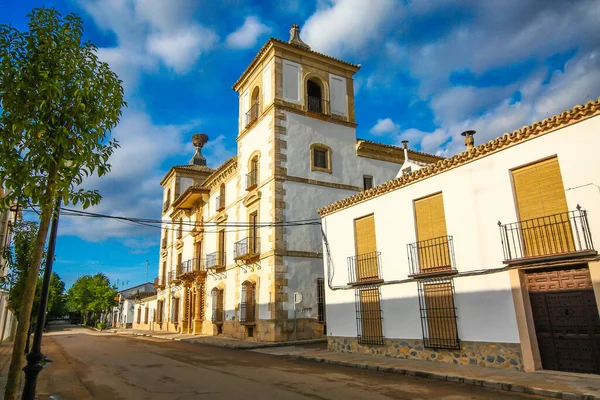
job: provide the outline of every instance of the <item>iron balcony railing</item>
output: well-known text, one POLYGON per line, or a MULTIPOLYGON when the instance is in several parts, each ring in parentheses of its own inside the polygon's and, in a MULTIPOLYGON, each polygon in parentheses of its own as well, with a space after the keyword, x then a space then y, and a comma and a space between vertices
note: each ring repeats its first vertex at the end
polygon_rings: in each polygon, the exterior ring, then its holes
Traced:
POLYGON ((256 187, 258 183, 258 172, 256 169, 252 169, 249 173, 246 174, 246 190, 248 190, 252 189, 256 187))
POLYGON ((204 264, 203 259, 199 258, 194 258, 184 261, 181 265, 181 275, 190 274, 197 272, 201 272, 206 270, 204 264))
POLYGON ((349 282, 354 283, 369 282, 382 279, 381 268, 381 252, 375 251, 377 252, 371 252, 348 257, 349 275, 349 282))
POLYGON ((165 238, 162 238, 161 244, 161 248, 163 248, 163 249, 167 247, 167 237, 163 237, 165 238))
POLYGON ((258 119, 259 113, 259 104, 257 101, 256 103, 252 105, 245 115, 246 119, 245 124, 246 127, 258 119))
POLYGON ((234 244, 234 258, 237 260, 251 258, 256 256, 260 254, 260 237, 248 237, 239 241, 234 244))
POLYGON ((216 197, 215 204, 216 210, 219 211, 223 210, 225 207, 225 197, 220 195, 216 197))
POLYGON ((413 275, 456 271, 453 241, 453 236, 442 236, 439 237, 408 244, 408 258, 410 269, 410 273, 413 275))
POLYGON ((587 212, 578 205, 576 210, 507 224, 498 223, 500 229, 501 239, 505 261, 517 260, 542 257, 567 255, 580 252, 595 252, 587 217, 587 212))
POLYGON ((214 252, 206 255, 206 268, 218 268, 225 267, 226 265, 226 256, 225 252, 214 252))
POLYGON ((169 270, 167 277, 168 275, 168 282, 170 283, 176 280, 177 278, 177 272, 174 270, 170 271, 169 270))
POLYGON ((161 276, 154 278, 154 287, 163 287, 165 284, 165 277, 161 276))
POLYGON ((329 115, 329 101, 325 100, 320 97, 312 96, 307 96, 307 107, 308 111, 322 114, 329 115))
POLYGON ((164 202, 163 205, 163 213, 166 212, 166 211, 169 207, 170 206, 170 202, 168 200, 164 202))

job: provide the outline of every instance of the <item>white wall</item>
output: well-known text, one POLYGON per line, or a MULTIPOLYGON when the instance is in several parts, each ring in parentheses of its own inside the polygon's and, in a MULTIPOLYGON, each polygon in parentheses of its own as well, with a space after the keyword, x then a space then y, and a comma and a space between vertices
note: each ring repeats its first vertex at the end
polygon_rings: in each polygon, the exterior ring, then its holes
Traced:
MULTIPOLYGON (((600 183, 600 158, 595 154, 600 144, 600 118, 596 117, 531 140, 380 196, 325 217, 323 221, 330 246, 334 269, 333 285, 345 285, 348 281, 346 257, 354 255, 354 240, 353 219, 374 213, 377 236, 377 247, 382 257, 382 276, 387 281, 408 278, 407 244, 416 242, 413 205, 415 199, 441 191, 443 195, 448 235, 453 236, 457 270, 461 272, 504 267, 503 254, 497 222, 510 223, 518 220, 511 182, 511 169, 554 155, 558 156, 569 209, 574 210, 577 204, 587 209, 592 237, 600 241, 600 192, 597 187, 600 183)), ((455 279, 456 301, 458 312, 459 336, 464 340, 518 342, 518 335, 508 276, 504 273, 455 279)), ((382 287, 384 314, 384 335, 389 338, 421 338, 419 317, 416 284, 401 284, 382 287)), ((354 308, 354 290, 331 290, 327 288, 327 306, 328 328, 336 336, 356 336, 355 316, 347 311, 354 308)))

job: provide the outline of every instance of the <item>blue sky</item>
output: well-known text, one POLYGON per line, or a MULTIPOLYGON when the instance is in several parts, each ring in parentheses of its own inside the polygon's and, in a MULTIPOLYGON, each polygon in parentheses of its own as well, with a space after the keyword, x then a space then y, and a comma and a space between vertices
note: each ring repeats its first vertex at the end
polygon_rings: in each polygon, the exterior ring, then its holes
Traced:
MULTIPOLYGON (((66 0, 48 1, 20 0, 0 3, 0 23, 8 23, 25 30, 27 13, 36 6, 55 7, 64 14, 75 12, 85 20, 85 36, 99 47, 99 56, 123 79, 129 105, 113 134, 123 146, 112 157, 113 170, 109 176, 89 180, 86 186, 99 189, 105 199, 92 212, 137 217, 160 218, 162 195, 159 181, 173 164, 185 164, 192 155, 191 134, 204 131, 211 137, 204 152, 213 168, 234 154, 237 123, 237 94, 230 88, 270 35, 287 40, 291 23, 300 24, 302 37, 313 49, 363 66, 355 77, 357 136, 394 145, 407 138, 412 148, 449 156, 463 150, 461 131, 475 128, 477 144, 600 96, 600 2, 593 0, 569 1, 525 0, 482 1, 472 0, 445 2, 434 0, 346 0, 266 1, 222 0, 214 3, 191 0, 66 0)), ((81 274, 104 272, 115 282, 133 286, 146 280, 146 259, 149 264, 149 280, 157 274, 160 231, 111 221, 64 217, 60 224, 55 269, 69 285, 81 274)))

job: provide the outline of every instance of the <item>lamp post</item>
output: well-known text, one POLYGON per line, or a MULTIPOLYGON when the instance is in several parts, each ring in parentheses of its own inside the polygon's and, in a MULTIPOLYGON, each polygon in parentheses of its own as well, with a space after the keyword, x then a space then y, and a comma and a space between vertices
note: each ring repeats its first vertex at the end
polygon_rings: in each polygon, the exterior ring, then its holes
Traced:
POLYGON ((34 335, 32 348, 26 358, 28 363, 23 369, 25 376, 25 380, 22 398, 24 400, 35 400, 35 395, 37 379, 39 372, 43 369, 41 362, 44 356, 41 352, 41 344, 46 310, 55 249, 61 202, 60 196, 56 204, 51 228, 41 293, 39 306, 37 314, 36 327, 34 335))

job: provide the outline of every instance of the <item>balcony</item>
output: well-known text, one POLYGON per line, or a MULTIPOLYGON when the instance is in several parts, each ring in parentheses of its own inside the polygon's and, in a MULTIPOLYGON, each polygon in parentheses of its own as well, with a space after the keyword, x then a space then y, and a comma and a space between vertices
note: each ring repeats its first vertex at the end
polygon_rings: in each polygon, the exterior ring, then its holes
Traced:
POLYGON ((257 101, 256 103, 252 105, 245 115, 245 127, 247 127, 257 120, 259 115, 259 104, 257 101))
POLYGON ((225 197, 221 195, 219 196, 217 196, 215 200, 215 207, 217 212, 223 211, 225 208, 225 197))
POLYGON ((453 239, 452 235, 439 237, 413 243, 407 245, 409 266, 411 276, 427 275, 425 276, 457 273, 454 254, 453 239))
POLYGON ((371 252, 348 257, 349 275, 349 285, 362 285, 379 283, 383 282, 381 271, 381 252, 371 252))
POLYGON ((190 259, 180 264, 180 275, 192 275, 201 272, 205 271, 204 260, 200 258, 193 258, 195 259, 190 259))
POLYGON ((317 113, 325 115, 329 115, 329 101, 325 100, 320 97, 314 96, 306 96, 306 105, 309 112, 317 113))
POLYGON ((165 238, 162 238, 161 243, 161 248, 163 249, 167 248, 167 237, 163 237, 165 238))
POLYGON ((206 268, 209 269, 215 269, 224 268, 226 265, 226 256, 225 252, 214 252, 206 255, 206 268))
POLYGON ((163 276, 159 276, 154 279, 154 287, 157 288, 164 288, 165 284, 165 277, 163 276))
POLYGON ((173 283, 179 280, 177 278, 177 271, 173 270, 171 271, 169 271, 167 275, 167 279, 169 284, 173 283))
POLYGON ((254 169, 247 174, 246 175, 246 190, 249 191, 257 187, 258 181, 258 170, 254 169))
POLYGON ((533 219, 506 224, 498 223, 500 231, 505 263, 510 264, 532 262, 548 259, 570 258, 597 254, 593 244, 587 217, 587 212, 578 205, 576 210, 533 219))
POLYGON ((246 260, 251 259, 257 257, 260 253, 260 237, 249 237, 239 241, 234 244, 234 260, 246 260))

